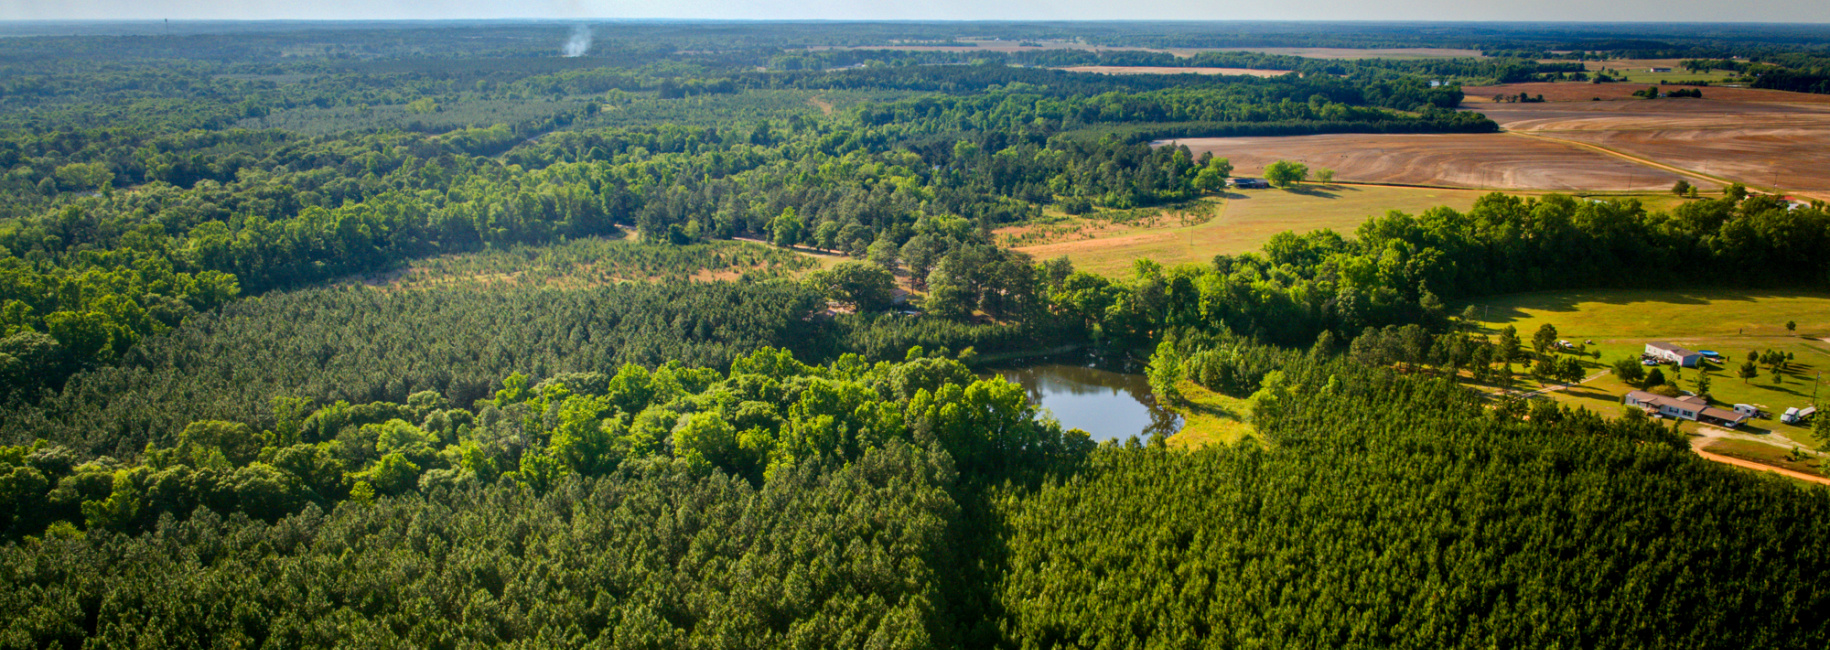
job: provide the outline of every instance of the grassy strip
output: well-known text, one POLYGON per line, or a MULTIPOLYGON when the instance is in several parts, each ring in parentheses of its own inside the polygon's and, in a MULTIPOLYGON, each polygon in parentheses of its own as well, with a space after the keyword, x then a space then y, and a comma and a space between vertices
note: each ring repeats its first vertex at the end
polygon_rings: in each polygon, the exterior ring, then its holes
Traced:
POLYGON ((1704 451, 1770 466, 1808 474, 1825 474, 1825 461, 1822 457, 1808 456, 1801 458, 1792 454, 1790 449, 1752 441, 1735 439, 1719 439, 1703 447, 1704 451))
POLYGON ((1246 400, 1223 395, 1186 380, 1179 383, 1178 387, 1186 402, 1174 409, 1185 418, 1183 428, 1167 441, 1170 446, 1185 449, 1195 449, 1214 444, 1235 444, 1252 434, 1254 429, 1248 421, 1250 410, 1246 400))

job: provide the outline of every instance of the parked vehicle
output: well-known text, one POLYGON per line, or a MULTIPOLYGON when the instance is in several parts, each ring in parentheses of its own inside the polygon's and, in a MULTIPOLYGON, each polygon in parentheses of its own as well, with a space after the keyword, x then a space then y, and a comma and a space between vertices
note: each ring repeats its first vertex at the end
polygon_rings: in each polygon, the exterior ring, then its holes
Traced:
POLYGON ((1802 409, 1795 407, 1788 408, 1782 415, 1780 419, 1782 423, 1791 424, 1801 424, 1809 420, 1816 412, 1816 407, 1806 407, 1802 409))

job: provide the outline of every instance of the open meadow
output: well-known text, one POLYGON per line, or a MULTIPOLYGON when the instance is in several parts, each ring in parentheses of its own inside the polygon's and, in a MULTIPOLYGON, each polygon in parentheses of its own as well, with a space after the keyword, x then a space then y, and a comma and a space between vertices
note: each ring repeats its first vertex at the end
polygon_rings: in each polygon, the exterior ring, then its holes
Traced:
MULTIPOLYGON (((1789 407, 1808 406, 1814 394, 1830 399, 1830 383, 1820 383, 1819 372, 1830 368, 1830 320, 1830 294, 1733 290, 1641 291, 1624 290, 1522 293, 1476 302, 1481 326, 1491 333, 1512 325, 1526 342, 1544 323, 1556 327, 1560 337, 1585 346, 1591 375, 1622 358, 1637 358, 1647 342, 1668 341, 1693 350, 1714 350, 1728 357, 1727 363, 1705 363, 1710 375, 1712 404, 1727 408, 1739 403, 1753 404, 1775 416, 1789 407), (1793 359, 1779 378, 1764 364, 1755 378, 1743 381, 1735 373, 1750 352, 1770 350, 1791 354, 1793 359), (1795 322, 1796 330, 1786 329, 1787 321, 1795 322)), ((1635 388, 1609 374, 1570 389, 1548 394, 1555 400, 1614 417, 1624 412, 1620 397, 1635 388)), ((1782 424, 1776 419, 1755 419, 1740 430, 1783 445, 1795 444, 1817 449, 1823 444, 1805 427, 1782 424)), ((1680 389, 1694 391, 1701 369, 1666 366, 1659 367, 1680 389)), ((1684 423, 1685 430, 1695 430, 1697 424, 1684 423)))
MULTIPOLYGON (((1217 254, 1235 254, 1256 251, 1274 234, 1287 231, 1304 232, 1328 228, 1348 235, 1368 218, 1393 210, 1415 213, 1438 206, 1467 210, 1485 191, 1342 184, 1308 184, 1294 191, 1274 190, 1229 191, 1224 197, 1164 210, 1175 218, 1137 221, 1137 225, 1114 225, 1096 218, 1072 218, 1050 227, 1054 235, 1046 241, 1018 245, 1016 249, 1042 260, 1066 255, 1080 269, 1106 273, 1126 273, 1136 259, 1152 259, 1164 264, 1205 263, 1217 254)), ((1036 225, 1000 229, 1000 237, 1014 236, 1036 225)))
POLYGON ((1621 83, 1693 83, 1698 82, 1721 83, 1742 77, 1741 73, 1730 70, 1691 71, 1684 69, 1680 58, 1664 58, 1660 59, 1623 59, 1589 60, 1583 62, 1585 68, 1590 74, 1601 73, 1622 80, 1621 83), (1654 69, 1667 69, 1656 73, 1654 69))

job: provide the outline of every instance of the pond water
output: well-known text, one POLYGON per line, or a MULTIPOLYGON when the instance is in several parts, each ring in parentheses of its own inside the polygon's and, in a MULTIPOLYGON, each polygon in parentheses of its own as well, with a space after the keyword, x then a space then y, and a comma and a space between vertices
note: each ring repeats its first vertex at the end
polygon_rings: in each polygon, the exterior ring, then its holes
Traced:
POLYGON ((1172 411, 1158 407, 1145 377, 1140 374, 1117 372, 1084 365, 1050 362, 1017 368, 993 369, 985 374, 1000 376, 1025 388, 1032 402, 1053 413, 1064 428, 1078 428, 1088 432, 1094 441, 1122 440, 1135 436, 1146 440, 1158 432, 1167 435, 1175 433, 1182 426, 1182 417, 1172 411))

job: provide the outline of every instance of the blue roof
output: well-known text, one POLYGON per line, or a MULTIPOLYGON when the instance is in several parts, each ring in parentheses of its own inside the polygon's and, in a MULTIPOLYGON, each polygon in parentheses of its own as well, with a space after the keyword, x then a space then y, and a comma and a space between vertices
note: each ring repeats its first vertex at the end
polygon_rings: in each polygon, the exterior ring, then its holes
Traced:
POLYGON ((1706 356, 1718 356, 1717 352, 1710 350, 1700 350, 1699 353, 1706 356))

